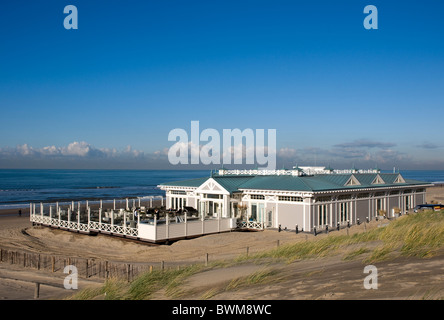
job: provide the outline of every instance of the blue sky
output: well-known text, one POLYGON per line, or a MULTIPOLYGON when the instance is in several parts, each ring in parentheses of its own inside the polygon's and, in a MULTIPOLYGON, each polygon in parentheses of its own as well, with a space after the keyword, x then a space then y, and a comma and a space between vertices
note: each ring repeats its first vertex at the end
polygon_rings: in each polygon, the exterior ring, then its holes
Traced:
POLYGON ((201 129, 277 129, 278 166, 321 164, 342 168, 354 165, 366 167, 377 165, 383 168, 398 166, 405 169, 444 169, 444 144, 441 131, 444 112, 444 24, 442 20, 444 5, 438 1, 372 1, 368 0, 308 1, 59 1, 17 1, 0 3, 0 107, 2 119, 0 129, 0 167, 95 168, 168 168, 166 151, 173 143, 168 141, 168 132, 175 128, 189 129, 192 120, 199 120, 201 129), (79 30, 65 30, 63 7, 71 4, 78 8, 79 30), (370 3, 378 8, 378 30, 365 30, 363 8, 370 3))

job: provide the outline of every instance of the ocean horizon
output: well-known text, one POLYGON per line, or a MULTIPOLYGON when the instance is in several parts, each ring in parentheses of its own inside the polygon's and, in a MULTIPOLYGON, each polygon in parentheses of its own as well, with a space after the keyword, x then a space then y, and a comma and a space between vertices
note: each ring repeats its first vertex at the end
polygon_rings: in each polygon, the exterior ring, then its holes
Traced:
MULTIPOLYGON (((210 176, 211 170, 115 170, 39 169, 0 169, 0 209, 11 209, 23 207, 31 202, 40 202, 47 203, 51 202, 90 201, 121 199, 164 195, 163 191, 157 188, 160 183, 210 176)), ((400 170, 404 178, 439 184, 444 183, 444 170, 400 170)), ((381 170, 386 173, 393 172, 388 170, 381 170)))

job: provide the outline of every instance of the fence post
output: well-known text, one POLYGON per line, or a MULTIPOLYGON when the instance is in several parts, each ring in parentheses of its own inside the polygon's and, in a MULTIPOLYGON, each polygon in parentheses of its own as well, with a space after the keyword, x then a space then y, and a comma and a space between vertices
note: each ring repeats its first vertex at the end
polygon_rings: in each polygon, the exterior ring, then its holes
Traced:
POLYGON ((55 270, 55 258, 53 255, 51 261, 52 259, 52 271, 54 274, 55 270))
POLYGON ((36 282, 35 284, 34 299, 38 299, 39 298, 40 284, 41 283, 36 282))
POLYGON ((208 262, 209 258, 208 260, 209 256, 208 253, 206 253, 205 258, 205 266, 208 266, 208 262))
POLYGON ((162 259, 161 264, 161 271, 164 271, 164 262, 162 259))
POLYGON ((249 247, 246 248, 246 254, 248 258, 249 255, 249 247))

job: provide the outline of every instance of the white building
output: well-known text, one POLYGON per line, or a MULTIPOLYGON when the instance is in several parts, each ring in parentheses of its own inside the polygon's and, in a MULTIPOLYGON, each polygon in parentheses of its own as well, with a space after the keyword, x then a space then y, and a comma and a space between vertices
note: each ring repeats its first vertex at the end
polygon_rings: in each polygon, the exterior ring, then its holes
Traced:
POLYGON ((400 173, 381 173, 379 169, 365 170, 335 170, 323 167, 296 167, 291 170, 228 170, 222 169, 208 177, 165 183, 157 186, 166 192, 166 209, 183 209, 188 206, 197 209, 201 218, 237 218, 239 225, 261 228, 285 228, 312 231, 315 226, 318 230, 327 226, 332 227, 339 225, 354 224, 358 221, 372 220, 377 216, 385 216, 389 218, 396 214, 405 212, 417 205, 425 203, 425 193, 429 183, 413 180, 404 179, 400 173))

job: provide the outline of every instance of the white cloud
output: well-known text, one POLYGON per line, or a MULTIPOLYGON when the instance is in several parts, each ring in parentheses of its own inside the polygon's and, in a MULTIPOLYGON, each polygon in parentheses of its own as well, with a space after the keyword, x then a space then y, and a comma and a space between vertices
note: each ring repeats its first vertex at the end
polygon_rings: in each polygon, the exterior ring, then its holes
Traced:
POLYGON ((42 158, 49 157, 70 158, 68 157, 89 158, 101 158, 106 157, 110 158, 123 157, 140 157, 144 155, 144 152, 139 150, 134 149, 129 145, 121 151, 119 151, 115 148, 97 148, 84 141, 75 141, 65 146, 58 147, 53 145, 40 148, 33 148, 27 144, 19 145, 14 148, 8 147, 4 148, 0 148, 0 156, 5 157, 37 157, 42 158))
MULTIPOLYGON (((59 152, 63 155, 72 156, 78 156, 82 157, 87 156, 91 149, 91 146, 87 143, 83 141, 81 142, 74 142, 70 143, 67 147, 62 147, 59 152)), ((54 147, 53 145, 52 148, 54 147)))

